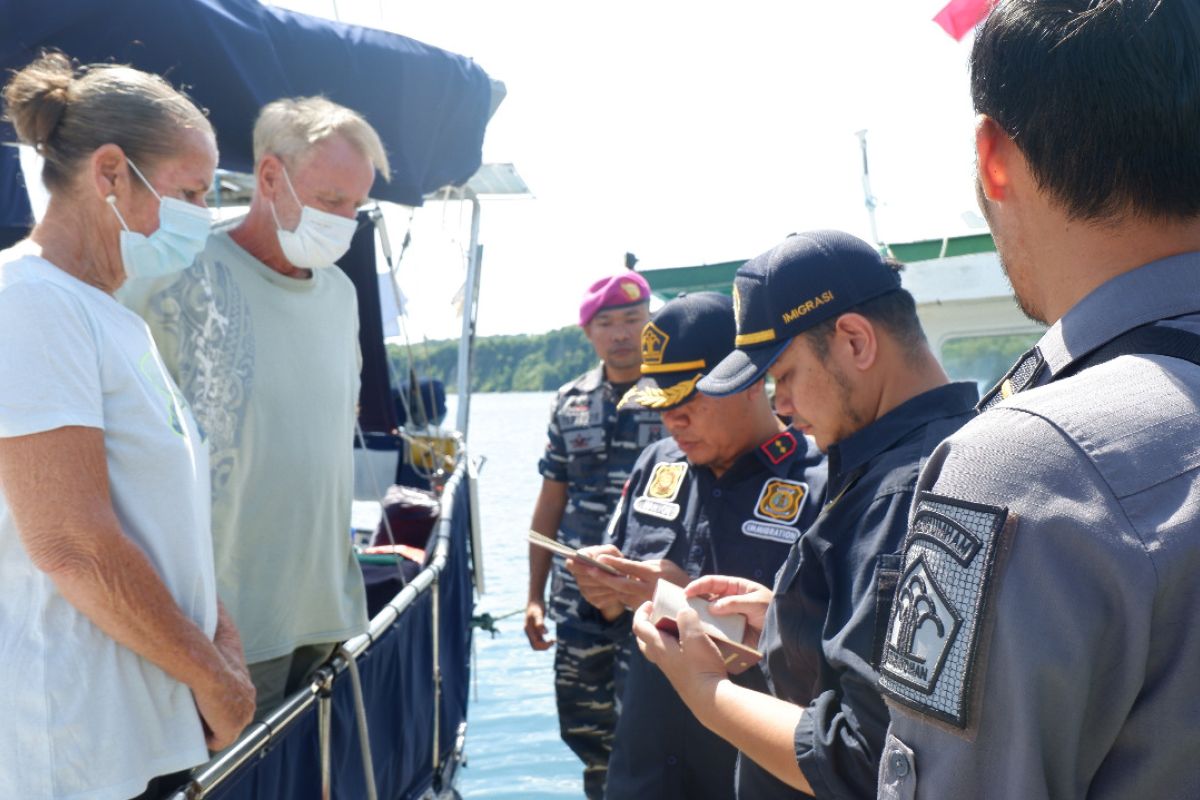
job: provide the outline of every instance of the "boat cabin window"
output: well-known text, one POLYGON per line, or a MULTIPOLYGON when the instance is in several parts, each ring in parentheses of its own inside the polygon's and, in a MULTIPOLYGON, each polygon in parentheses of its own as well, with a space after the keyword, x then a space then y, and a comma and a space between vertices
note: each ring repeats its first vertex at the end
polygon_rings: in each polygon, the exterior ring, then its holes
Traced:
POLYGON ((991 388, 1007 372, 1020 356, 1040 339, 1042 333, 1037 331, 1017 333, 958 337, 949 339, 943 344, 939 355, 943 366, 951 379, 957 381, 975 381, 979 387, 981 394, 991 388))

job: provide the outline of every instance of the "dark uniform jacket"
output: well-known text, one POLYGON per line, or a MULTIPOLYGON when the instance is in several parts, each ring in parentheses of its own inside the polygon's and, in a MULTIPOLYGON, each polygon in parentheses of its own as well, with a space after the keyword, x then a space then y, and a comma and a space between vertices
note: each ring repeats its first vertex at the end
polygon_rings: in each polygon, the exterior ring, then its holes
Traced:
MULTIPOLYGON (((539 463, 539 470, 544 478, 566 483, 568 500, 558 535, 559 541, 576 548, 600 544, 634 462, 646 445, 659 440, 662 428, 658 412, 634 408, 618 411, 613 385, 605 380, 602 364, 560 388, 552 406, 546 451, 539 463)), ((592 625, 580 622, 579 606, 583 602, 574 579, 557 558, 553 564, 549 615, 557 623, 588 627, 592 625)))
MULTIPOLYGON (((650 446, 636 463, 609 538, 628 558, 639 560, 670 559, 694 578, 709 574, 740 576, 769 585, 796 538, 816 517, 825 493, 826 472, 823 455, 803 437, 788 430, 742 457, 718 478, 707 468, 690 465, 672 438, 650 446)), ((664 675, 633 646, 621 696, 622 709, 609 769, 607 798, 654 798, 658 800, 727 800, 733 797, 736 749, 702 726, 677 696, 664 675)), ((762 675, 754 668, 746 677, 762 690, 762 675)), ((628 631, 627 617, 621 630, 628 631)))
MULTIPOLYGON (((766 654, 764 670, 772 695, 807 708, 795 732, 795 758, 818 798, 866 798, 875 796, 878 763, 889 719, 878 685, 877 662, 898 571, 903 542, 920 466, 937 445, 971 418, 979 395, 974 384, 959 383, 943 386, 910 399, 865 428, 829 448, 829 500, 821 514, 792 549, 779 573, 759 648, 766 654)), ((738 796, 742 800, 805 796, 783 784, 745 756, 739 757, 738 796)))

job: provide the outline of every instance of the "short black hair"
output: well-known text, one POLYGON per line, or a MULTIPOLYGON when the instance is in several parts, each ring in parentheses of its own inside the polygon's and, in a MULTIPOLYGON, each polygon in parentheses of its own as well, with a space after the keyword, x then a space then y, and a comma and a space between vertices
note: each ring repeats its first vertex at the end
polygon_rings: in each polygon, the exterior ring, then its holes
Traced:
MULTIPOLYGON (((883 329, 902 346, 906 354, 913 355, 927 342, 917 314, 915 300, 907 290, 899 287, 848 309, 842 313, 856 313, 866 318, 874 325, 883 329)), ((818 359, 823 362, 828 358, 829 341, 836 327, 839 315, 822 322, 803 332, 818 359)), ((888 256, 885 261, 896 273, 904 270, 903 264, 888 256)))
POLYGON ((1196 0, 1008 0, 999 5, 977 32, 971 57, 971 89, 975 110, 990 117, 1012 138, 1024 156, 1040 188, 1060 203, 1072 219, 1098 221, 1129 214, 1156 219, 1190 220, 1200 214, 1200 4, 1196 0))

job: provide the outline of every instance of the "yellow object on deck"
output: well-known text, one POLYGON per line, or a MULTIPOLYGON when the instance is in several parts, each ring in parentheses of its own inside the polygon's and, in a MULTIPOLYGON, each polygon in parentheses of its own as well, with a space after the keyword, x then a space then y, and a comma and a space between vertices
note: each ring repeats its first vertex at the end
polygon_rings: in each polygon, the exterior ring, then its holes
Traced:
POLYGON ((457 456, 457 443, 455 437, 448 435, 415 434, 406 436, 409 445, 408 452, 408 463, 418 469, 429 471, 440 469, 447 472, 453 471, 455 460, 457 456))

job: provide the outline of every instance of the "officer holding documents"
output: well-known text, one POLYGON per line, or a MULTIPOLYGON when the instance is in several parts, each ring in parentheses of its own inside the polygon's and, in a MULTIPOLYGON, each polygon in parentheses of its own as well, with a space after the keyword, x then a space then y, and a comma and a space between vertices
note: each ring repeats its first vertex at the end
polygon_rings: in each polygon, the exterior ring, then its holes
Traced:
MULTIPOLYGON (((617 409, 617 402, 640 377, 639 333, 649 317, 649 286, 638 273, 627 271, 595 281, 586 292, 579 311, 579 323, 602 363, 559 389, 551 411, 546 449, 538 467, 543 479, 530 528, 573 548, 599 544, 640 450, 660 437, 661 424, 656 413, 637 408, 617 409)), ((559 562, 551 569, 551 554, 531 544, 525 631, 532 648, 542 651, 555 645, 555 690, 562 739, 584 763, 584 792, 589 800, 603 798, 606 771, 616 719, 615 689, 616 647, 598 622, 587 619, 588 611, 571 576, 559 562), (546 578, 551 577, 549 615, 556 622, 556 640, 548 637, 546 627, 546 578)))
POLYGON ((1200 796, 1197 722, 1200 718, 1200 480, 1200 148, 1200 5, 1193 0, 1097 0, 1054 3, 1011 0, 998 6, 976 37, 971 63, 980 204, 1021 307, 1050 328, 981 405, 981 414, 936 450, 921 476, 881 670, 893 718, 880 767, 880 798, 1055 798, 1191 800, 1200 796))
POLYGON ((817 520, 797 539, 773 584, 720 574, 704 577, 688 586, 689 595, 718 596, 709 610, 745 613, 761 652, 769 695, 730 681, 717 648, 703 635, 692 612, 679 614, 679 638, 651 625, 645 606, 634 614, 634 630, 647 657, 661 668, 700 722, 739 748, 738 796, 744 800, 781 797, 858 798, 874 796, 888 713, 878 688, 877 658, 898 572, 900 553, 920 464, 941 441, 970 418, 978 395, 974 384, 951 384, 926 343, 911 296, 900 287, 899 265, 885 260, 869 244, 836 230, 797 234, 739 268, 734 286, 737 323, 736 349, 698 383, 701 391, 722 397, 741 392, 770 373, 776 380, 776 408, 829 455, 829 499, 817 520))
MULTIPOLYGON (((615 578, 575 560, 568 562, 586 598, 614 621, 615 633, 628 643, 629 615, 625 612, 649 598, 659 577, 681 586, 702 575, 721 573, 769 583, 802 531, 815 519, 825 495, 825 459, 810 441, 786 427, 773 412, 761 380, 728 397, 710 398, 697 392, 696 383, 733 349, 735 329, 731 298, 713 293, 697 293, 673 299, 657 312, 642 332, 642 378, 621 404, 658 411, 670 436, 647 448, 634 467, 609 532, 610 545, 584 550, 628 576, 615 578)), ((736 749, 702 726, 675 693, 662 673, 633 647, 621 694, 621 710, 609 771, 607 797, 676 800, 728 800, 733 797, 736 749)), ((765 690, 757 666, 744 675, 749 684, 765 690)))

